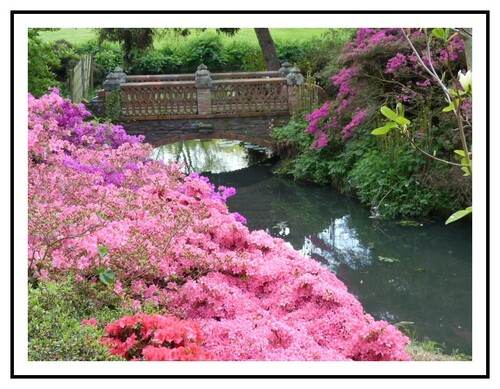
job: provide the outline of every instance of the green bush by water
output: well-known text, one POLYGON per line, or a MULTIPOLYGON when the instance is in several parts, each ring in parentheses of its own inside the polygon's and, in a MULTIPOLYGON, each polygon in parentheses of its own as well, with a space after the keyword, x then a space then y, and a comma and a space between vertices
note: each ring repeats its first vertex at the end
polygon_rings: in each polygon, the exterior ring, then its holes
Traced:
POLYGON ((372 210, 373 216, 384 218, 419 218, 454 207, 459 200, 453 190, 452 179, 450 175, 449 168, 430 161, 414 150, 403 147, 388 147, 374 137, 357 136, 343 147, 318 149, 311 148, 312 135, 303 132, 308 127, 304 115, 297 115, 286 126, 274 129, 272 134, 275 142, 275 148, 284 160, 277 174, 288 175, 298 181, 324 185, 333 185, 344 193, 357 197, 361 203, 372 210))

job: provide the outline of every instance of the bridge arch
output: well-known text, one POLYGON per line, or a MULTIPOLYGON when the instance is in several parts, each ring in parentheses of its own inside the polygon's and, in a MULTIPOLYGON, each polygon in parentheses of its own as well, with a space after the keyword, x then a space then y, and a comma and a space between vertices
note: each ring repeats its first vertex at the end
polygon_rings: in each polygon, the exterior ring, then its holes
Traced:
POLYGON ((197 134, 189 134, 177 136, 162 138, 149 143, 154 147, 160 147, 166 145, 189 140, 193 140, 198 139, 202 140, 225 139, 246 142, 254 144, 260 146, 268 148, 273 149, 273 143, 271 139, 265 139, 249 135, 239 134, 223 133, 225 134, 217 133, 208 133, 206 134, 201 133, 197 134))

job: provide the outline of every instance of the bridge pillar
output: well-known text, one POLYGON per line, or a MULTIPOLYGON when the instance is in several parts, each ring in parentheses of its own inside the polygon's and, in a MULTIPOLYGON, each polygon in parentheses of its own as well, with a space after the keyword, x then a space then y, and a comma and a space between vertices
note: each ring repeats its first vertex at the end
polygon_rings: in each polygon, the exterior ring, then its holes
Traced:
POLYGON ((287 81, 288 93, 289 106, 290 114, 293 114, 294 112, 302 107, 302 86, 304 82, 304 78, 299 69, 295 67, 292 67, 286 76, 287 81))
POLYGON ((212 79, 210 73, 205 64, 201 64, 195 74, 195 83, 197 90, 197 102, 198 114, 201 115, 211 114, 212 112, 211 90, 212 84, 212 79))

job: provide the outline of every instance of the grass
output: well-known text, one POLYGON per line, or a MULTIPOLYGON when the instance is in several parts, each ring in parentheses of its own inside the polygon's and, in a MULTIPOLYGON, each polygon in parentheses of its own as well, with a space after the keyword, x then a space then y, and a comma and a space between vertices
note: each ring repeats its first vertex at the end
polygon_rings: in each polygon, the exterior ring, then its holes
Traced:
MULTIPOLYGON (((63 28, 56 31, 44 31, 40 32, 40 37, 45 41, 49 43, 63 39, 76 45, 95 39, 97 35, 94 29, 88 28, 63 28)), ((313 37, 319 37, 329 30, 325 28, 271 28, 270 31, 275 42, 283 42, 309 39, 313 37)), ((205 32, 193 31, 192 35, 185 38, 168 33, 163 37, 156 40, 155 45, 172 44, 180 44, 200 34, 215 33, 214 28, 205 30, 205 32)), ((225 40, 237 39, 257 44, 258 42, 254 30, 250 28, 243 28, 233 37, 226 36, 222 34, 222 38, 225 40)))
POLYGON ((472 357, 469 355, 457 352, 453 352, 449 355, 444 353, 437 343, 429 340, 420 342, 418 341, 412 340, 412 343, 406 347, 407 354, 409 354, 413 361, 471 361, 472 357))
POLYGON ((64 28, 54 31, 42 31, 38 34, 43 40, 49 43, 54 42, 58 40, 66 40, 71 43, 76 45, 85 43, 96 38, 96 34, 94 30, 90 28, 64 28))

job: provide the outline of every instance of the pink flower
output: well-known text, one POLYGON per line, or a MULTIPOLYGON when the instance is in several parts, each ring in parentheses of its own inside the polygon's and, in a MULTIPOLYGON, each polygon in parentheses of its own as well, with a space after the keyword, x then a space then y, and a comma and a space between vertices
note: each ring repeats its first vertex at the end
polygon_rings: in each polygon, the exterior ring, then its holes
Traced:
MULTIPOLYGON (((36 276, 58 281, 72 274, 78 279, 85 280, 103 266, 112 270, 116 280, 113 289, 125 308, 131 308, 138 314, 124 317, 105 326, 106 336, 101 339, 113 355, 121 355, 128 360, 341 360, 364 359, 403 360, 408 358, 403 349, 408 339, 388 323, 380 323, 364 313, 361 305, 334 274, 313 260, 303 256, 284 242, 262 231, 251 231, 226 207, 225 200, 236 192, 231 188, 214 186, 208 179, 184 174, 177 167, 151 161, 152 147, 126 135, 121 127, 87 122, 85 108, 52 93, 39 99, 29 96, 28 130, 34 133, 29 139, 28 178, 28 210, 32 216, 28 221, 28 253, 30 266, 36 276), (140 309, 152 305, 171 316, 140 314, 140 309), (98 246, 107 246, 107 254, 102 257, 98 246)), ((363 118, 364 109, 352 110, 352 94, 360 92, 351 86, 350 72, 344 73, 349 96, 343 96, 335 103, 329 103, 307 116, 315 147, 325 147, 332 131, 352 132, 363 118), (333 116, 344 102, 346 111, 333 116)), ((393 39, 393 33, 386 30, 383 34, 367 33, 367 39, 376 36, 377 40, 393 39)), ((97 319, 85 319, 81 325, 97 325, 97 319)), ((88 282, 100 282, 96 276, 88 282)))
POLYGON ((97 324, 97 319, 93 318, 89 319, 86 319, 82 320, 81 325, 82 327, 88 325, 92 326, 96 326, 97 324))

